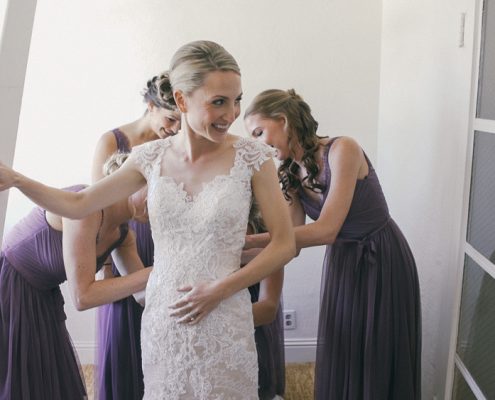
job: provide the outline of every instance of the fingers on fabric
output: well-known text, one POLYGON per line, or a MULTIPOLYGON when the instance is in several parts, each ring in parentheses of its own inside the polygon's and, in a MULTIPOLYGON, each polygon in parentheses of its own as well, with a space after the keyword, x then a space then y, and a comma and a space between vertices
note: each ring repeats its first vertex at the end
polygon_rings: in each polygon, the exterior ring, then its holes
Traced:
POLYGON ((189 285, 185 286, 184 286, 177 289, 177 291, 182 292, 188 292, 192 290, 193 288, 193 286, 189 285))
POLYGON ((178 320, 177 322, 183 324, 190 325, 194 325, 198 323, 203 317, 203 315, 199 312, 194 311, 192 312, 187 314, 183 317, 178 320))
POLYGON ((195 305, 191 302, 187 300, 183 300, 183 301, 176 302, 176 303, 169 307, 170 308, 175 310, 169 313, 170 316, 178 316, 180 317, 186 314, 191 312, 194 309, 195 305))

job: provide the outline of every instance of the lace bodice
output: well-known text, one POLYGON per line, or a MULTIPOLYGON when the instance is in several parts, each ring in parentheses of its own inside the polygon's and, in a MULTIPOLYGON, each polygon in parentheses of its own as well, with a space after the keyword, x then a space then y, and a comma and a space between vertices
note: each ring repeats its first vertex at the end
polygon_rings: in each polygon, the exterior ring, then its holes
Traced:
POLYGON ((145 376, 145 398, 249 399, 257 397, 257 366, 253 335, 254 331, 250 299, 247 290, 240 292, 223 302, 206 318, 195 326, 179 325, 168 316, 168 305, 178 299, 177 287, 204 281, 210 281, 229 275, 240 268, 240 258, 245 236, 251 199, 251 177, 273 154, 269 147, 252 139, 240 138, 234 143, 235 153, 234 163, 227 175, 218 175, 211 181, 204 184, 202 190, 194 196, 187 195, 182 183, 177 183, 172 177, 160 175, 162 157, 170 146, 170 139, 153 141, 134 148, 131 156, 139 166, 148 183, 148 206, 153 238, 155 245, 155 265, 147 286, 146 303, 142 327, 143 369, 145 376))

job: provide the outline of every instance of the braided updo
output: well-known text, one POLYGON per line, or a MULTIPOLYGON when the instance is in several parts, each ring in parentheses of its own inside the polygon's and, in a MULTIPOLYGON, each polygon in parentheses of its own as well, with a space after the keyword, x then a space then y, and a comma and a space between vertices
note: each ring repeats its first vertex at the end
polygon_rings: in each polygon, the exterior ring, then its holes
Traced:
POLYGON ((295 148, 298 142, 303 150, 302 162, 308 174, 301 182, 298 176, 299 166, 290 156, 280 164, 278 171, 278 175, 285 198, 291 201, 291 195, 303 186, 315 192, 322 193, 326 188, 315 179, 320 171, 315 157, 319 147, 319 137, 316 133, 319 123, 312 117, 310 106, 292 88, 286 91, 277 89, 271 89, 262 92, 256 96, 245 112, 245 119, 251 115, 259 115, 264 118, 275 119, 285 117, 287 124, 289 155, 295 155, 295 148))
POLYGON ((168 71, 166 71, 148 80, 146 88, 143 90, 142 94, 145 102, 150 102, 157 107, 163 108, 172 111, 176 111, 177 107, 174 99, 168 71))

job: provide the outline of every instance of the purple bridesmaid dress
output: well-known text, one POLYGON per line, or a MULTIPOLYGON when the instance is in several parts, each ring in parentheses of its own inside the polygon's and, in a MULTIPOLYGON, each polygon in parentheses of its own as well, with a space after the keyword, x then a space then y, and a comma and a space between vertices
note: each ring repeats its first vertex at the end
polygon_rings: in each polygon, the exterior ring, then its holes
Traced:
MULTIPOLYGON (((140 340, 141 320, 143 309, 132 296, 124 299, 98 308, 97 319, 97 333, 96 376, 95 383, 98 400, 140 400, 144 393, 140 340)), ((145 266, 153 265, 154 246, 149 223, 141 223, 134 221, 130 221, 129 226, 135 232, 138 251, 140 258, 145 266)), ((120 129, 113 129, 118 150, 122 152, 131 152, 127 138, 120 129)), ((120 276, 114 265, 112 265, 113 275, 120 276)))
MULTIPOLYGON (((59 285, 67 279, 63 259, 62 232, 55 230, 47 223, 44 210, 35 207, 28 215, 15 225, 5 237, 0 257, 0 399, 31 400, 74 400, 86 398, 86 391, 78 360, 65 324, 64 302, 59 285)), ((122 225, 120 239, 97 260, 97 269, 99 269, 112 250, 120 244, 127 234, 127 225, 122 225)), ((68 189, 72 191, 82 190, 83 186, 79 185, 68 189)))
MULTIPOLYGON (((255 328, 255 340, 257 349, 259 373, 258 377, 259 387, 258 392, 260 400, 272 400, 276 395, 283 396, 285 389, 285 362, 284 339, 282 308, 280 304, 275 320, 270 324, 259 326, 255 328)), ((260 285, 259 283, 249 287, 252 303, 257 302, 259 297, 260 285)))
MULTIPOLYGON (((414 259, 406 240, 398 227, 391 217, 376 174, 368 158, 369 174, 365 179, 358 180, 349 212, 334 244, 327 247, 322 273, 321 296, 315 378, 315 399, 322 400, 419 400, 421 395, 421 323, 419 283, 414 259)), ((306 214, 314 220, 318 218, 329 190, 331 177, 328 161, 328 152, 335 138, 326 145, 324 153, 324 170, 321 178, 326 186, 321 202, 317 203, 300 191, 299 195, 306 214)))

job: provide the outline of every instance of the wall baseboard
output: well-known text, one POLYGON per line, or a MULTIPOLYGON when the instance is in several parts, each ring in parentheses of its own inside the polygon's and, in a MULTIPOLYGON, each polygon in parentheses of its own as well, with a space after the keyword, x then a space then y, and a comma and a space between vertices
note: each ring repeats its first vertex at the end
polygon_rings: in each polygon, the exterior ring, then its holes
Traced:
MULTIPOLYGON (((296 338, 292 339, 285 339, 285 358, 287 363, 314 362, 315 360, 316 346, 316 338, 296 338)), ((94 364, 96 352, 96 342, 92 341, 80 341, 78 342, 74 342, 74 346, 78 354, 80 363, 83 365, 90 364, 94 364)))
POLYGON ((290 338, 292 339, 285 338, 285 357, 286 363, 315 362, 317 339, 315 338, 290 338))
POLYGON ((75 349, 79 358, 80 365, 94 364, 96 357, 96 341, 79 341, 73 343, 75 349))

